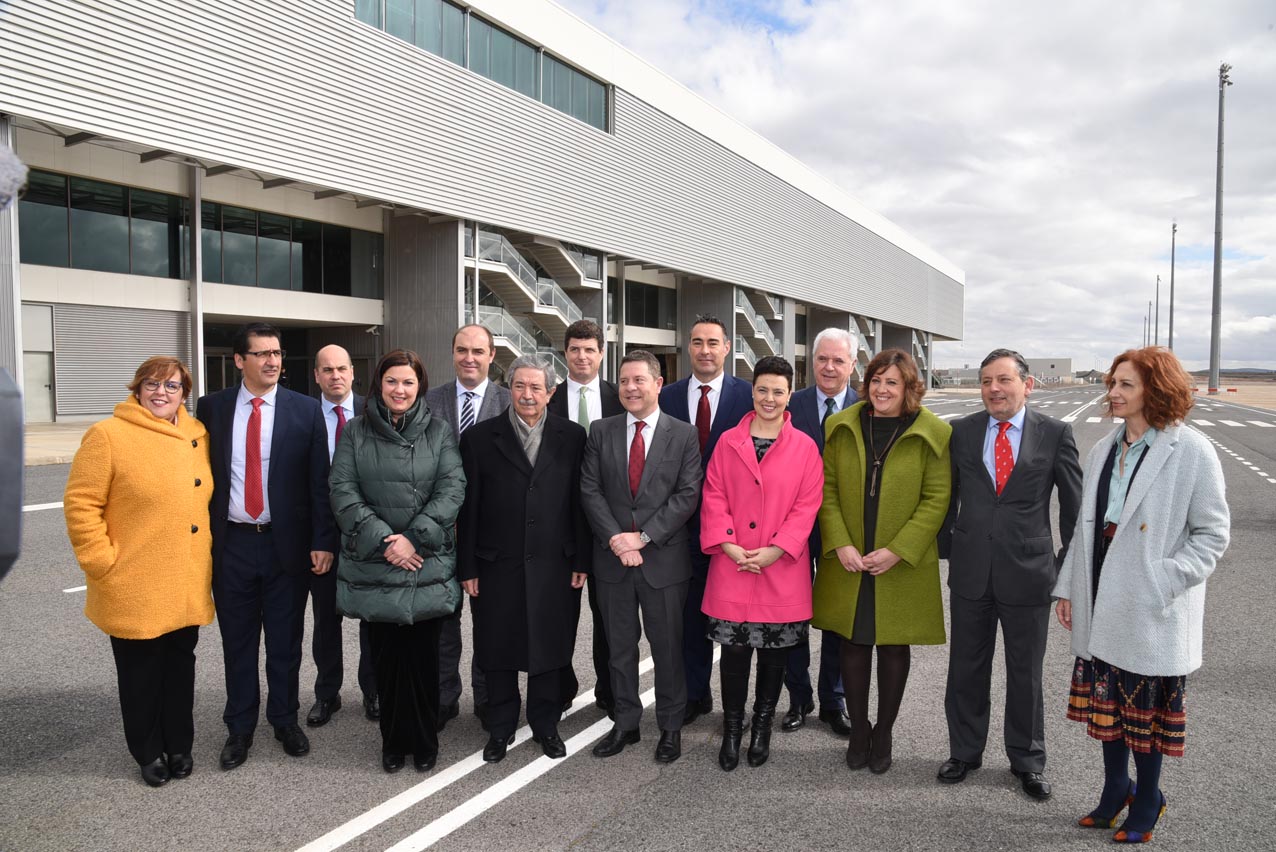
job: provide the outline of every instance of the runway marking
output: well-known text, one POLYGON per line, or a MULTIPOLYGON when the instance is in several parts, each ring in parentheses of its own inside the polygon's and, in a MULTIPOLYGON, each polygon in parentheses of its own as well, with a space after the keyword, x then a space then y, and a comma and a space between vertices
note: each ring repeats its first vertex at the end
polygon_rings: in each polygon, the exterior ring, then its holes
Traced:
POLYGON ((84 591, 86 591, 87 587, 83 585, 81 586, 73 587, 61 590, 65 593, 74 593, 84 591))
POLYGON ((1276 428, 1276 424, 1271 423, 1263 421, 1251 420, 1247 422, 1253 425, 1264 428, 1276 428))
POLYGON ((1211 421, 1199 419, 1194 419, 1190 422, 1194 425, 1205 426, 1215 426, 1211 421))
MULTIPOLYGON (((1076 421, 1082 412, 1087 408, 1097 403, 1103 399, 1102 394, 1082 404, 1077 408, 1060 418, 1064 422, 1070 423, 1076 421)), ((1100 418, 1088 418, 1086 422, 1099 422, 1100 418)))
POLYGON ((1226 425, 1234 427, 1239 427, 1244 428, 1245 424, 1232 420, 1220 420, 1220 422, 1226 425))
POLYGON ((1097 423, 1101 422, 1102 418, 1100 417, 1090 417, 1086 418, 1086 423, 1097 423))
POLYGON ((34 504, 23 506, 22 511, 25 512, 32 512, 53 509, 59 509, 64 507, 63 502, 53 502, 55 503, 34 504))
POLYGON ((949 414, 944 414, 938 415, 941 420, 947 420, 959 416, 959 413, 951 413, 949 414))

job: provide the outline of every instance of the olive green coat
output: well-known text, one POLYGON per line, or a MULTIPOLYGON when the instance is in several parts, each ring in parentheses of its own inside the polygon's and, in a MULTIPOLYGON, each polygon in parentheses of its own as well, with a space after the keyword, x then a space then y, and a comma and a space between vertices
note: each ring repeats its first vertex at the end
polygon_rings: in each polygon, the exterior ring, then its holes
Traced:
MULTIPOLYGON (((951 485, 949 446, 951 427, 924 407, 912 425, 899 437, 884 466, 879 487, 875 548, 886 548, 901 558, 899 563, 875 579, 876 644, 942 644, 946 641, 936 540, 948 507, 951 485)), ((823 548, 815 579, 813 626, 851 637, 862 574, 845 571, 834 553, 839 546, 853 545, 863 553, 865 481, 868 462, 860 420, 863 401, 827 419, 824 458, 825 486, 819 521, 823 548)))

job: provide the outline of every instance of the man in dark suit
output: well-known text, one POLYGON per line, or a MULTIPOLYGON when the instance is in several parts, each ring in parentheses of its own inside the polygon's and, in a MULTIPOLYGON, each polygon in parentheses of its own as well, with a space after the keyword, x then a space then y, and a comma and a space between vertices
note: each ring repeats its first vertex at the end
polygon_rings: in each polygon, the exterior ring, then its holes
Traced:
MULTIPOLYGON (((342 616, 336 612, 336 570, 308 575, 313 617, 312 654, 316 667, 315 700, 307 716, 307 724, 312 727, 324 725, 341 706, 340 690, 344 679, 342 643, 342 616)), ((314 378, 321 391, 320 402, 328 438, 328 454, 330 460, 347 422, 362 412, 365 398, 352 391, 354 371, 348 351, 336 344, 323 347, 316 354, 314 378)), ((366 717, 372 720, 379 719, 379 707, 366 622, 360 622, 360 647, 358 677, 366 717)))
MULTIPOLYGON (((488 375, 494 356, 494 340, 491 331, 482 325, 468 325, 460 328, 454 334, 452 345, 455 379, 432 388, 426 393, 426 403, 433 415, 440 417, 450 424, 457 439, 471 426, 501 414, 510 404, 509 390, 489 380, 488 375)), ((458 714, 462 685, 459 669, 462 650, 461 611, 459 605, 457 612, 443 623, 439 644, 440 700, 438 730, 458 714)), ((475 714, 485 723, 488 696, 483 673, 476 660, 472 658, 471 675, 475 714)))
POLYGON ((982 361, 980 375, 984 411, 955 420, 950 444, 953 469, 951 505, 939 540, 941 556, 949 558, 951 643, 945 707, 950 739, 950 759, 939 769, 938 780, 950 784, 962 782, 970 770, 980 767, 989 724, 991 670, 1000 621, 1007 672, 1004 737, 1011 769, 1029 796, 1047 799, 1052 791, 1043 774, 1046 763, 1042 671, 1050 615, 1051 591, 1074 530, 1081 499, 1081 469, 1070 425, 1025 407, 1034 384, 1025 359, 1017 352, 997 348, 982 361), (1055 553, 1051 525, 1051 491, 1058 489, 1061 549, 1055 553))
MULTIPOLYGON (((596 420, 624 413, 616 387, 600 377, 600 370, 605 350, 604 332, 599 325, 589 320, 580 320, 570 325, 565 334, 564 351, 569 373, 565 381, 559 384, 549 402, 548 409, 550 414, 574 420, 587 431, 596 420)), ((597 580, 589 579, 587 587, 587 594, 592 616, 592 655, 595 674, 595 704, 614 716, 614 700, 610 682, 609 651, 597 597, 597 580)), ((569 704, 579 691, 579 680, 570 665, 564 672, 562 695, 564 704, 569 704)), ((571 621, 574 627, 579 623, 579 599, 576 615, 571 621)))
POLYGON ((230 733, 221 755, 222 769, 233 769, 244 762, 252 743, 260 705, 258 650, 263 630, 266 644, 267 718, 288 755, 301 756, 309 752, 309 741, 297 723, 305 603, 309 585, 305 575, 329 573, 339 538, 329 504, 327 433, 318 401, 278 386, 284 358, 279 330, 262 322, 240 328, 233 341, 234 361, 244 375, 240 385, 200 398, 196 415, 208 428, 214 485, 210 508, 213 539, 213 593, 224 652, 227 699, 223 717, 230 733))
POLYGON ((489 740, 482 754, 486 763, 501 761, 517 727, 521 701, 518 688, 518 671, 528 672, 527 716, 534 738, 548 758, 565 758, 566 748, 558 733, 562 680, 570 666, 575 644, 575 617, 579 615, 580 595, 592 557, 588 528, 580 505, 580 474, 586 439, 585 429, 567 419, 548 416, 545 410, 554 391, 554 369, 548 361, 534 354, 517 357, 509 369, 512 404, 502 415, 475 425, 461 437, 460 448, 466 479, 466 499, 458 519, 458 576, 471 601, 475 625, 474 652, 487 683, 489 740))
MULTIPOLYGON (((824 420, 858 401, 851 381, 854 359, 853 339, 846 329, 826 328, 816 335, 809 359, 815 383, 792 395, 789 405, 792 425, 812 438, 823 452, 825 439, 824 420)), ((820 702, 818 718, 840 736, 850 736, 840 681, 840 637, 831 631, 822 633, 817 684, 820 702)), ((791 732, 803 727, 806 715, 815 710, 814 693, 809 672, 810 650, 808 642, 801 642, 792 649, 787 658, 785 681, 790 697, 790 708, 781 725, 782 730, 791 732)), ((809 536, 813 570, 822 550, 818 521, 809 536)))
MULTIPOLYGON (((692 326, 688 351, 692 366, 692 375, 663 388, 659 398, 662 412, 692 425, 696 430, 704 470, 721 435, 753 410, 752 384, 724 373, 725 364, 731 349, 729 334, 721 319, 701 314, 692 326)), ((690 724, 701 715, 713 711, 710 684, 713 648, 706 635, 707 625, 701 610, 710 559, 700 549, 698 506, 689 528, 689 545, 693 567, 684 614, 683 653, 687 684, 687 703, 684 724, 690 724)))
POLYGON ((661 413, 658 403, 661 382, 659 362, 647 351, 635 350, 624 357, 620 369, 620 397, 627 414, 597 421, 589 432, 581 478, 582 500, 594 539, 592 570, 599 581, 598 595, 611 652, 611 680, 615 698, 615 727, 593 749, 594 756, 609 757, 640 740, 639 725, 643 709, 639 696, 638 642, 645 629, 655 668, 656 716, 662 733, 654 756, 658 762, 669 763, 681 756, 680 735, 686 703, 686 681, 682 666, 682 618, 691 571, 688 521, 697 509, 703 475, 695 428, 661 413))

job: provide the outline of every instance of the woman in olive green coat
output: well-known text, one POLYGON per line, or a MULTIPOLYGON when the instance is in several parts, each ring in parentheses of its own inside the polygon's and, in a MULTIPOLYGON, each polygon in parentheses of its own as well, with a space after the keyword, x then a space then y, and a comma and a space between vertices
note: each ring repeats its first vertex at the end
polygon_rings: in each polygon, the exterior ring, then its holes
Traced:
POLYGON ((828 419, 826 427, 824 498, 819 518, 823 549, 815 583, 813 626, 841 635, 840 661, 851 732, 846 759, 852 770, 868 766, 875 774, 887 771, 891 764, 892 730, 908 680, 911 644, 943 644, 945 635, 936 538, 949 504, 951 477, 948 443, 952 428, 919 404, 925 391, 912 357, 901 349, 883 350, 867 367, 864 380, 865 400, 828 419), (874 645, 878 662, 878 713, 875 726, 868 722, 868 698, 874 645))
POLYGON ((381 359, 365 412, 348 423, 335 449, 330 476, 331 504, 342 535, 337 578, 337 608, 342 614, 367 621, 381 709, 382 761, 387 773, 403 768, 406 752, 412 752, 417 771, 427 771, 435 765, 438 748, 438 646, 442 619, 454 613, 461 599, 456 575, 454 524, 466 491, 460 454, 449 423, 432 415, 424 400, 428 377, 417 353, 397 349, 381 359))

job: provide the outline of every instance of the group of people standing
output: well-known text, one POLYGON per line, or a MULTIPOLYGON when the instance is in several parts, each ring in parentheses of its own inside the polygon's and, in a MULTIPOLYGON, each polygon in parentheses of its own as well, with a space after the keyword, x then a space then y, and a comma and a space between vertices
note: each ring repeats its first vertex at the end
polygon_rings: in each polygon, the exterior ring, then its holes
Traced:
POLYGON ((1192 403, 1190 382, 1172 354, 1156 347, 1122 353, 1107 376, 1109 412, 1122 423, 1092 450, 1084 482, 1070 427, 1026 407, 1034 383, 1020 354, 996 349, 980 366, 984 411, 948 423, 920 405, 926 389, 909 353, 885 349, 865 367, 861 398, 852 384, 854 343, 845 330, 825 329, 809 347, 813 385, 794 394, 792 365, 778 356, 757 361, 751 383, 725 374, 731 340, 721 320, 701 315, 690 328, 691 376, 664 386, 659 360, 641 349, 622 356, 616 387, 599 376, 606 340, 597 324, 580 320, 565 332, 566 378, 539 356, 521 356, 506 369, 507 388, 488 380, 495 344, 486 327, 463 326, 451 341, 456 378, 433 388, 417 353, 395 349, 379 361, 367 400, 354 396, 351 359, 339 346, 324 347, 315 358, 321 401, 279 387, 284 354, 277 328, 249 324, 233 342, 242 383, 199 400, 194 419, 184 409, 192 378, 179 360, 155 356, 141 365, 114 417, 90 428, 72 467, 65 500, 68 531, 88 581, 87 616, 112 638, 128 747, 154 787, 192 772, 194 653, 199 627, 218 617, 226 668, 224 770, 247 760, 259 714, 258 642, 266 636, 267 719, 288 755, 307 754, 310 742, 297 721, 305 600, 313 599, 316 696, 306 724, 322 726, 341 708, 341 616, 360 620, 359 678, 365 715, 380 722, 384 771, 434 768, 442 728, 459 713, 462 600, 469 598, 474 625, 471 680, 475 709, 489 735, 483 760, 502 761, 524 710, 518 675, 527 673, 526 718, 546 757, 566 756, 557 721, 579 692, 572 661, 583 594, 592 614, 596 702, 615 722, 592 754, 607 759, 640 741, 639 640, 644 630, 654 659, 658 762, 681 757, 681 729, 710 711, 713 647, 721 648, 722 770, 739 766, 750 677, 755 681, 746 763, 765 764, 784 686, 791 704, 779 727, 797 731, 811 712, 847 741, 847 767, 886 773, 914 645, 946 641, 939 558, 948 558, 952 641, 945 706, 952 749, 937 778, 956 784, 981 765, 988 732, 992 659, 1000 623, 1007 666, 1005 751, 1026 794, 1047 799, 1042 672, 1052 599, 1077 656, 1068 713, 1103 742, 1105 780, 1098 807, 1079 824, 1112 828, 1130 807, 1116 840, 1145 841, 1167 803, 1159 788, 1160 755, 1183 753, 1185 676, 1199 666, 1204 583, 1229 540, 1221 468, 1207 441, 1181 425, 1192 403), (823 630, 815 684, 810 677, 809 626, 823 630), (1054 545, 1050 501, 1057 492, 1062 547, 1054 545), (873 722, 868 709, 874 655, 878 698, 873 722))

